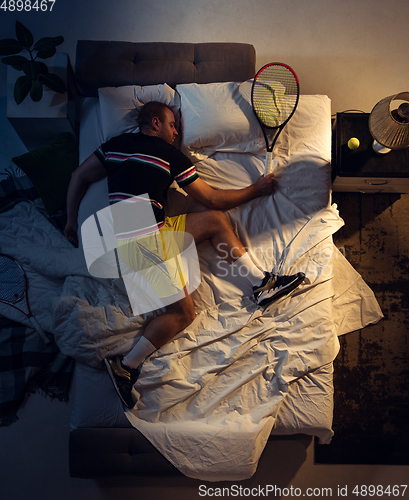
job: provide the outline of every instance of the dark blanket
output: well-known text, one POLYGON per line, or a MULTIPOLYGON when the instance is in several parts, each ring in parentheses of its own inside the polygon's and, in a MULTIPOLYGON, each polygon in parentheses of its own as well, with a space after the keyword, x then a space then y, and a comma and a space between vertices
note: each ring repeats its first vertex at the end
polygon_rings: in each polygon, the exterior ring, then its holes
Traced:
MULTIPOLYGON (((60 352, 54 341, 48 346, 38 336, 33 329, 0 316, 0 426, 7 426, 18 420, 17 413, 27 394, 38 391, 51 398, 67 402, 74 361, 60 352)), ((53 225, 62 231, 65 225, 66 215, 64 209, 50 216, 44 209, 41 200, 28 177, 14 177, 10 176, 0 182, 0 212, 10 209, 21 201, 32 201, 53 225)))

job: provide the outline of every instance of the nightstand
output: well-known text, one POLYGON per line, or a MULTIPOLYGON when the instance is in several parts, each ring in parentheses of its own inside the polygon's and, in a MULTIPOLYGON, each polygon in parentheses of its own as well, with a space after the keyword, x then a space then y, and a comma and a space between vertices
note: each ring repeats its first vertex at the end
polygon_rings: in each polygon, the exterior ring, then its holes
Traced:
POLYGON ((14 99, 14 86, 17 78, 24 73, 14 70, 11 66, 7 66, 7 117, 28 150, 34 149, 48 143, 62 133, 69 132, 78 141, 79 121, 77 93, 74 73, 68 55, 64 53, 58 53, 51 58, 45 60, 50 73, 56 74, 62 78, 68 90, 65 94, 59 94, 44 87, 43 98, 38 102, 32 102, 29 94, 21 104, 17 105, 14 99))
POLYGON ((333 191, 374 193, 378 192, 401 193, 409 192, 409 148, 392 151, 384 155, 380 155, 374 152, 372 148, 373 139, 370 133, 368 125, 369 113, 338 113, 333 128, 333 191), (360 147, 352 152, 347 146, 348 140, 353 137, 359 138, 360 147))

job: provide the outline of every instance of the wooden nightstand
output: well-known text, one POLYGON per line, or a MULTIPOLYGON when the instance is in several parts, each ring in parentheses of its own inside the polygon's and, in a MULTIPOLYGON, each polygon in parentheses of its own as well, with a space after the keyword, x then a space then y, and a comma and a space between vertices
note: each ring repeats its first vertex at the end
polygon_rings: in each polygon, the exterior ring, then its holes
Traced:
POLYGON ((392 151, 384 155, 376 154, 372 148, 373 139, 369 131, 368 123, 369 113, 338 113, 333 128, 333 191, 374 193, 383 192, 406 193, 409 189, 409 148, 392 151), (360 147, 352 152, 347 146, 348 140, 353 137, 359 138, 360 147))
POLYGON ((20 105, 15 104, 13 95, 15 80, 24 73, 15 70, 8 65, 7 70, 7 117, 28 150, 42 146, 54 139, 61 133, 70 132, 74 138, 78 141, 79 120, 77 92, 74 74, 68 55, 64 53, 58 53, 52 58, 45 60, 50 72, 59 75, 67 86, 68 92, 60 94, 50 90, 45 87, 42 99, 38 102, 33 102, 28 95, 20 105))

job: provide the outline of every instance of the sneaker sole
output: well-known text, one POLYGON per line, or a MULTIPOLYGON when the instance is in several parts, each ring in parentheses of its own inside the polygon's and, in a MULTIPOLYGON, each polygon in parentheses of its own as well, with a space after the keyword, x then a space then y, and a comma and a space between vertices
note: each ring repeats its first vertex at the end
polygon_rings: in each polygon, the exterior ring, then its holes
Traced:
POLYGON ((272 301, 277 299, 281 297, 282 295, 291 293, 294 289, 298 287, 304 280, 306 275, 302 275, 291 283, 275 292, 273 291, 271 295, 270 296, 268 291, 259 303, 258 301, 258 306, 264 306, 268 304, 272 301))
POLYGON ((128 409, 132 409, 133 407, 129 406, 128 404, 123 398, 116 383, 115 378, 109 363, 107 359, 105 357, 104 362, 111 380, 118 395, 121 401, 128 409))

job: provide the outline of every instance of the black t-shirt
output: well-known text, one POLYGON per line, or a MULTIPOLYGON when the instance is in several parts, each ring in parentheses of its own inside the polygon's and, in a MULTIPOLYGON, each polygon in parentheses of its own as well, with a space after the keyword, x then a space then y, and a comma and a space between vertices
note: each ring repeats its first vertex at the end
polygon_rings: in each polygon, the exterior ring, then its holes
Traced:
POLYGON ((154 212, 155 217, 159 227, 164 223, 164 208, 168 190, 174 179, 182 189, 198 178, 195 168, 190 160, 174 146, 165 142, 160 138, 139 133, 127 133, 113 138, 99 147, 95 152, 96 155, 107 170, 109 198, 109 203, 111 204, 147 193, 154 212))

